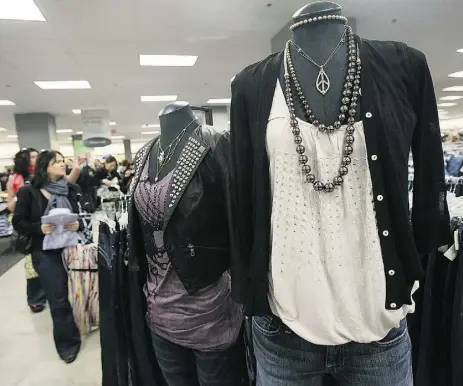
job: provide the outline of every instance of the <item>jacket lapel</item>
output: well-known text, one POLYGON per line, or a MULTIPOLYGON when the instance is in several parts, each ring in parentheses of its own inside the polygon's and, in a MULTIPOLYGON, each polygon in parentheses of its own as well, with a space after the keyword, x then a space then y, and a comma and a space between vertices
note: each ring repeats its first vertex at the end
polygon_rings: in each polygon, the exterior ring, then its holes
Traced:
POLYGON ((166 228, 183 194, 187 187, 202 161, 210 149, 210 146, 204 142, 202 138, 199 137, 197 133, 200 128, 197 128, 189 138, 180 155, 173 173, 171 181, 169 185, 165 207, 165 218, 164 227, 166 228))
POLYGON ((149 154, 150 154, 152 148, 156 142, 159 137, 159 135, 143 146, 143 148, 139 152, 136 157, 135 164, 135 173, 131 181, 128 191, 128 195, 131 199, 133 197, 133 193, 140 179, 140 177, 146 162, 149 154))

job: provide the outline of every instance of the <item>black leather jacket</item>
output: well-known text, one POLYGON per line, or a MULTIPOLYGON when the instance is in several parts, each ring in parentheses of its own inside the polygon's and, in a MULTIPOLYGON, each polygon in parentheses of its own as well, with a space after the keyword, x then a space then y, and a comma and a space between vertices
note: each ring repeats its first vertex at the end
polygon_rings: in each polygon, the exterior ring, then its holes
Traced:
MULTIPOLYGON (((229 160, 230 149, 228 132, 220 133, 207 126, 202 126, 195 130, 181 154, 179 161, 180 166, 175 171, 168 189, 164 230, 164 242, 173 266, 187 291, 191 294, 217 281, 223 272, 230 269, 231 241, 232 237, 230 218, 231 203, 230 199, 229 160)), ((139 270, 144 278, 147 269, 139 218, 132 199, 129 210, 129 269, 139 270)), ((135 173, 129 191, 131 198, 140 179, 140 175, 157 137, 140 149, 135 161, 135 173)))

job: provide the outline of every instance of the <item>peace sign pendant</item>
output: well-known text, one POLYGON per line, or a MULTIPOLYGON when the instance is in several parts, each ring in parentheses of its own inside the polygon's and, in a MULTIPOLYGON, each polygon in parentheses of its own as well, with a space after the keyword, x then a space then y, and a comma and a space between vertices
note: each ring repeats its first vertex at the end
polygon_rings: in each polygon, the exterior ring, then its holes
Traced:
POLYGON ((318 76, 316 80, 316 87, 317 89, 323 96, 329 91, 330 87, 330 80, 323 67, 320 67, 320 70, 318 76))

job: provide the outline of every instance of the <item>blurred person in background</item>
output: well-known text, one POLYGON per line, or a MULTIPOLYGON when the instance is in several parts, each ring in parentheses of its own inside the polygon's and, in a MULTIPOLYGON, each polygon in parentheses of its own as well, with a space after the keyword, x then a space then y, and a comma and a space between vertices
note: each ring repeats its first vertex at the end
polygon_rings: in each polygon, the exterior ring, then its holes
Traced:
POLYGON ((124 175, 129 166, 129 164, 128 160, 124 159, 120 164, 117 169, 118 172, 121 177, 123 178, 124 175))
POLYGON ((125 194, 127 194, 130 184, 134 174, 134 168, 133 164, 129 164, 123 175, 125 176, 122 178, 121 187, 121 191, 125 194))
MULTIPOLYGON (((38 154, 38 150, 31 148, 20 150, 15 156, 13 172, 8 181, 7 186, 8 197, 7 200, 9 210, 14 214, 16 205, 17 194, 20 188, 30 183, 34 174, 35 166, 38 154)), ((45 292, 42 288, 40 280, 32 267, 31 255, 26 255, 25 264, 27 284, 27 302, 32 312, 36 313, 41 312, 45 308, 46 300, 45 292)))
POLYGON ((98 187, 103 186, 109 187, 114 185, 118 185, 121 183, 122 179, 120 175, 117 170, 118 168, 118 163, 115 157, 109 155, 105 160, 104 166, 95 171, 94 177, 93 179, 94 183, 93 184, 98 187))
POLYGON ((0 178, 1 190, 2 192, 6 192, 7 188, 7 184, 9 177, 8 173, 4 172, 6 173, 0 173, 0 178))
POLYGON ((76 182, 80 189, 82 194, 81 199, 81 203, 83 210, 89 213, 94 213, 96 209, 96 205, 97 201, 95 185, 94 187, 93 183, 94 171, 88 164, 88 155, 82 155, 78 157, 78 161, 80 169, 80 173, 79 177, 76 182))
MULTIPOLYGON (((53 324, 53 332, 56 349, 62 360, 67 363, 73 363, 79 352, 81 344, 80 333, 75 323, 72 309, 68 299, 68 276, 62 260, 62 249, 52 250, 43 250, 43 243, 45 235, 54 232, 55 226, 51 224, 42 224, 41 219, 44 214, 48 214, 49 210, 55 208, 68 208, 74 213, 79 213, 78 203, 79 187, 70 183, 66 177, 66 166, 63 155, 56 151, 43 151, 38 156, 35 173, 31 183, 18 191, 15 215, 13 219, 13 227, 21 234, 32 236, 32 261, 35 269, 38 273, 49 303, 53 324)), ((65 225, 66 231, 77 232, 82 225, 78 220, 65 225)))
POLYGON ((96 158, 94 161, 94 169, 95 171, 103 167, 102 162, 98 159, 96 158))

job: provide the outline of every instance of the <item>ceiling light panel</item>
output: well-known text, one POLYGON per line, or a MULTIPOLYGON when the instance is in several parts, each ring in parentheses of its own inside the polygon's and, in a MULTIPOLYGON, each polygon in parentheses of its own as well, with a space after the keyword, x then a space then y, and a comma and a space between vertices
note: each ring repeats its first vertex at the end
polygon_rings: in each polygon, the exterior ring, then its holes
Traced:
POLYGON ((7 138, 10 138, 15 139, 19 137, 16 135, 8 135, 7 138))
POLYGON ((441 97, 440 100, 445 101, 453 101, 463 99, 463 96, 452 95, 450 96, 441 97))
POLYGON ((73 114, 78 115, 80 115, 82 113, 81 109, 73 109, 71 110, 73 114))
POLYGON ((0 106, 14 106, 15 104, 15 103, 9 100, 0 100, 0 106))
POLYGON ((47 21, 43 15, 33 0, 0 0, 0 19, 12 20, 35 21, 47 21))
POLYGON ((7 129, 2 127, 0 127, 0 132, 4 132, 8 130, 7 129))
POLYGON ((178 97, 177 95, 166 95, 162 96, 141 96, 140 98, 141 102, 167 102, 176 101, 178 97))
POLYGON ((143 129, 152 128, 159 128, 160 126, 160 124, 145 124, 141 126, 143 129))
POLYGON ((463 48, 459 49, 458 48, 457 52, 462 53, 463 53, 463 48))
POLYGON ((219 104, 223 105, 230 104, 231 102, 231 98, 212 98, 207 101, 208 104, 219 104))
POLYGON ((456 103, 440 103, 436 105, 439 107, 450 107, 455 106, 458 104, 456 103))
POLYGON ((140 134, 145 135, 152 135, 157 134, 160 132, 158 131, 146 131, 148 132, 143 132, 140 134))
POLYGON ((81 135, 83 134, 83 131, 77 131, 76 134, 81 135))
POLYGON ((62 134, 67 133, 71 133, 74 131, 71 129, 60 129, 55 131, 57 132, 55 133, 62 134))
POLYGON ((122 135, 119 136, 111 136, 111 139, 123 139, 126 137, 122 135))
POLYGON ((189 67, 194 66, 199 56, 175 55, 140 55, 140 66, 152 66, 175 67, 189 67))
POLYGON ((110 121, 109 124, 109 126, 115 126, 118 124, 116 122, 112 121, 110 121))
POLYGON ((463 92, 463 86, 453 86, 445 88, 442 90, 445 92, 463 92))
POLYGON ((80 80, 76 81, 33 81, 39 88, 46 90, 61 90, 82 89, 91 89, 91 86, 89 82, 85 80, 80 80))
POLYGON ((459 71, 454 73, 449 74, 449 77, 458 78, 463 78, 463 71, 459 71))

